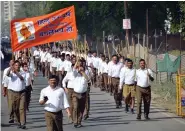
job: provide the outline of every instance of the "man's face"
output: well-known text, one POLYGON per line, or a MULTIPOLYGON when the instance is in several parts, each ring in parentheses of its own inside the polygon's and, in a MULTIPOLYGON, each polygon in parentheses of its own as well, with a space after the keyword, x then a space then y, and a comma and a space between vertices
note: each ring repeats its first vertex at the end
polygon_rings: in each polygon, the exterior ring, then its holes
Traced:
POLYGON ((97 53, 93 53, 93 56, 96 57, 97 55, 97 53))
POLYGON ((131 69, 133 67, 133 63, 131 62, 127 62, 127 67, 131 69))
POLYGON ((140 64, 140 66, 143 70, 145 67, 145 61, 141 61, 140 64))
POLYGON ((66 56, 66 59, 69 60, 70 60, 70 56, 66 56))
POLYGON ((46 48, 47 53, 49 50, 49 48, 46 48))
POLYGON ((102 61, 105 61, 105 57, 101 57, 102 61))
POLYGON ((20 64, 19 63, 16 63, 12 66, 15 68, 13 69, 17 71, 20 70, 20 64))
POLYGON ((10 63, 9 64, 11 68, 14 62, 14 60, 10 60, 10 63))
POLYGON ((105 62, 108 63, 109 61, 108 57, 107 59, 106 57, 105 62))
POLYGON ((22 63, 22 59, 18 59, 19 62, 22 63))
POLYGON ((112 59, 114 64, 116 64, 118 60, 116 56, 115 55, 112 59))
POLYGON ((56 87, 57 82, 55 78, 51 79, 49 79, 49 85, 52 87, 56 87))
POLYGON ((24 71, 28 71, 28 65, 24 65, 23 69, 24 71))
POLYGON ((71 64, 75 64, 76 62, 76 58, 74 57, 71 62, 73 63, 71 64))
POLYGON ((64 61, 64 56, 61 56, 61 60, 64 61))

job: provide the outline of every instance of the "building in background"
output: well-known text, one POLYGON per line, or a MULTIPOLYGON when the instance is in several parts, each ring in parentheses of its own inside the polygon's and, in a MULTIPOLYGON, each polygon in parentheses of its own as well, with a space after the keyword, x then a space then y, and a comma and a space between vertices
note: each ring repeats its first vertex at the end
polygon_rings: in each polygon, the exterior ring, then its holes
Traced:
POLYGON ((21 1, 1 1, 1 18, 2 22, 6 23, 7 22, 8 22, 14 18, 16 13, 16 10, 20 7, 21 1))

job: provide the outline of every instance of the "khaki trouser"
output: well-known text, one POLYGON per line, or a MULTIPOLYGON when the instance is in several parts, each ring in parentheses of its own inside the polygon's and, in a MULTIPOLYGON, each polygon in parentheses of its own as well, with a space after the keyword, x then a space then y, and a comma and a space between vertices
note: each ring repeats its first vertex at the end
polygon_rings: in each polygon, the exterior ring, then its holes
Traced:
POLYGON ((91 83, 88 83, 88 89, 86 93, 86 101, 85 105, 84 116, 89 116, 90 106, 90 91, 91 83))
POLYGON ((39 68, 39 63, 40 59, 38 58, 36 59, 34 59, 35 68, 38 72, 39 68))
POLYGON ((143 98, 144 106, 144 114, 148 115, 149 113, 150 108, 151 96, 151 88, 149 87, 144 88, 142 87, 137 86, 136 88, 137 102, 137 114, 140 115, 141 115, 142 111, 141 110, 142 104, 142 100, 143 98))
POLYGON ((102 76, 103 80, 102 78, 103 81, 102 84, 103 90, 104 88, 107 92, 108 90, 108 74, 107 73, 103 73, 102 76))
POLYGON ((22 125, 26 124, 26 112, 25 108, 26 104, 26 93, 24 92, 15 92, 11 90, 8 90, 9 107, 9 109, 10 116, 13 116, 15 112, 15 116, 17 120, 17 122, 21 124, 22 125))
POLYGON ((96 88, 96 83, 97 85, 96 81, 97 83, 97 69, 95 68, 93 68, 93 81, 92 82, 95 88, 96 88))
POLYGON ((46 75, 47 69, 47 62, 42 62, 42 71, 43 77, 48 76, 46 75))
POLYGON ((85 107, 86 99, 86 92, 81 94, 74 92, 73 93, 73 100, 72 98, 73 102, 73 107, 74 105, 73 112, 73 121, 75 125, 78 124, 78 125, 82 123, 81 122, 82 120, 85 107))
POLYGON ((45 116, 47 127, 47 131, 63 131, 63 116, 62 111, 56 112, 57 113, 53 112, 49 112, 47 111, 45 112, 45 116))
POLYGON ((73 100, 72 102, 73 98, 73 92, 74 92, 72 88, 68 88, 68 98, 70 106, 69 108, 71 113, 71 118, 73 121, 73 112, 72 114, 73 110, 73 100))
POLYGON ((119 78, 115 78, 113 77, 111 78, 112 80, 111 79, 112 84, 113 92, 116 105, 119 106, 120 104, 120 99, 121 101, 120 96, 118 92, 119 84, 119 78))

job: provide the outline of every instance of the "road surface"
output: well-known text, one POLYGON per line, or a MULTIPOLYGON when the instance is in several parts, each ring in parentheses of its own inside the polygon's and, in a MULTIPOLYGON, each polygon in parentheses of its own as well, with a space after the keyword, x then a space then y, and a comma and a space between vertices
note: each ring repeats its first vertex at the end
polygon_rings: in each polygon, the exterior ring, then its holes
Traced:
MULTIPOLYGON (((124 112, 124 108, 116 109, 114 102, 113 97, 108 94, 104 92, 100 92, 99 88, 92 88, 91 95, 91 103, 90 118, 82 123, 84 127, 79 129, 75 129, 72 124, 68 124, 66 114, 64 110, 64 131, 74 131, 78 130, 83 131, 135 131, 185 131, 185 121, 173 114, 168 114, 165 110, 158 107, 152 104, 150 117, 152 119, 148 121, 142 120, 140 121, 136 120, 136 114, 128 114, 124 112)), ((41 89, 47 86, 47 82, 46 78, 39 76, 35 78, 35 83, 33 88, 34 90, 32 94, 32 99, 30 107, 30 112, 27 113, 27 131, 46 131, 46 125, 44 117, 44 107, 38 104, 39 97, 41 89)), ((8 112, 6 99, 1 95, 1 121, 2 131, 17 131, 22 129, 17 129, 16 125, 8 123, 8 112)))

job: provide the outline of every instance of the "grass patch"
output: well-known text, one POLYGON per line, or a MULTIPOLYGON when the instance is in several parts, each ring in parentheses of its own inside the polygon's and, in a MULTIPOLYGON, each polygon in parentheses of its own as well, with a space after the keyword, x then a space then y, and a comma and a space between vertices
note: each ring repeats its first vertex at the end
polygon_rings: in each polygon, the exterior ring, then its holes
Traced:
POLYGON ((166 83, 160 84, 156 83, 158 84, 154 83, 152 85, 152 89, 151 87, 153 94, 152 99, 160 105, 170 112, 171 112, 175 113, 176 111, 176 85, 170 82, 168 83, 167 81, 166 83))

